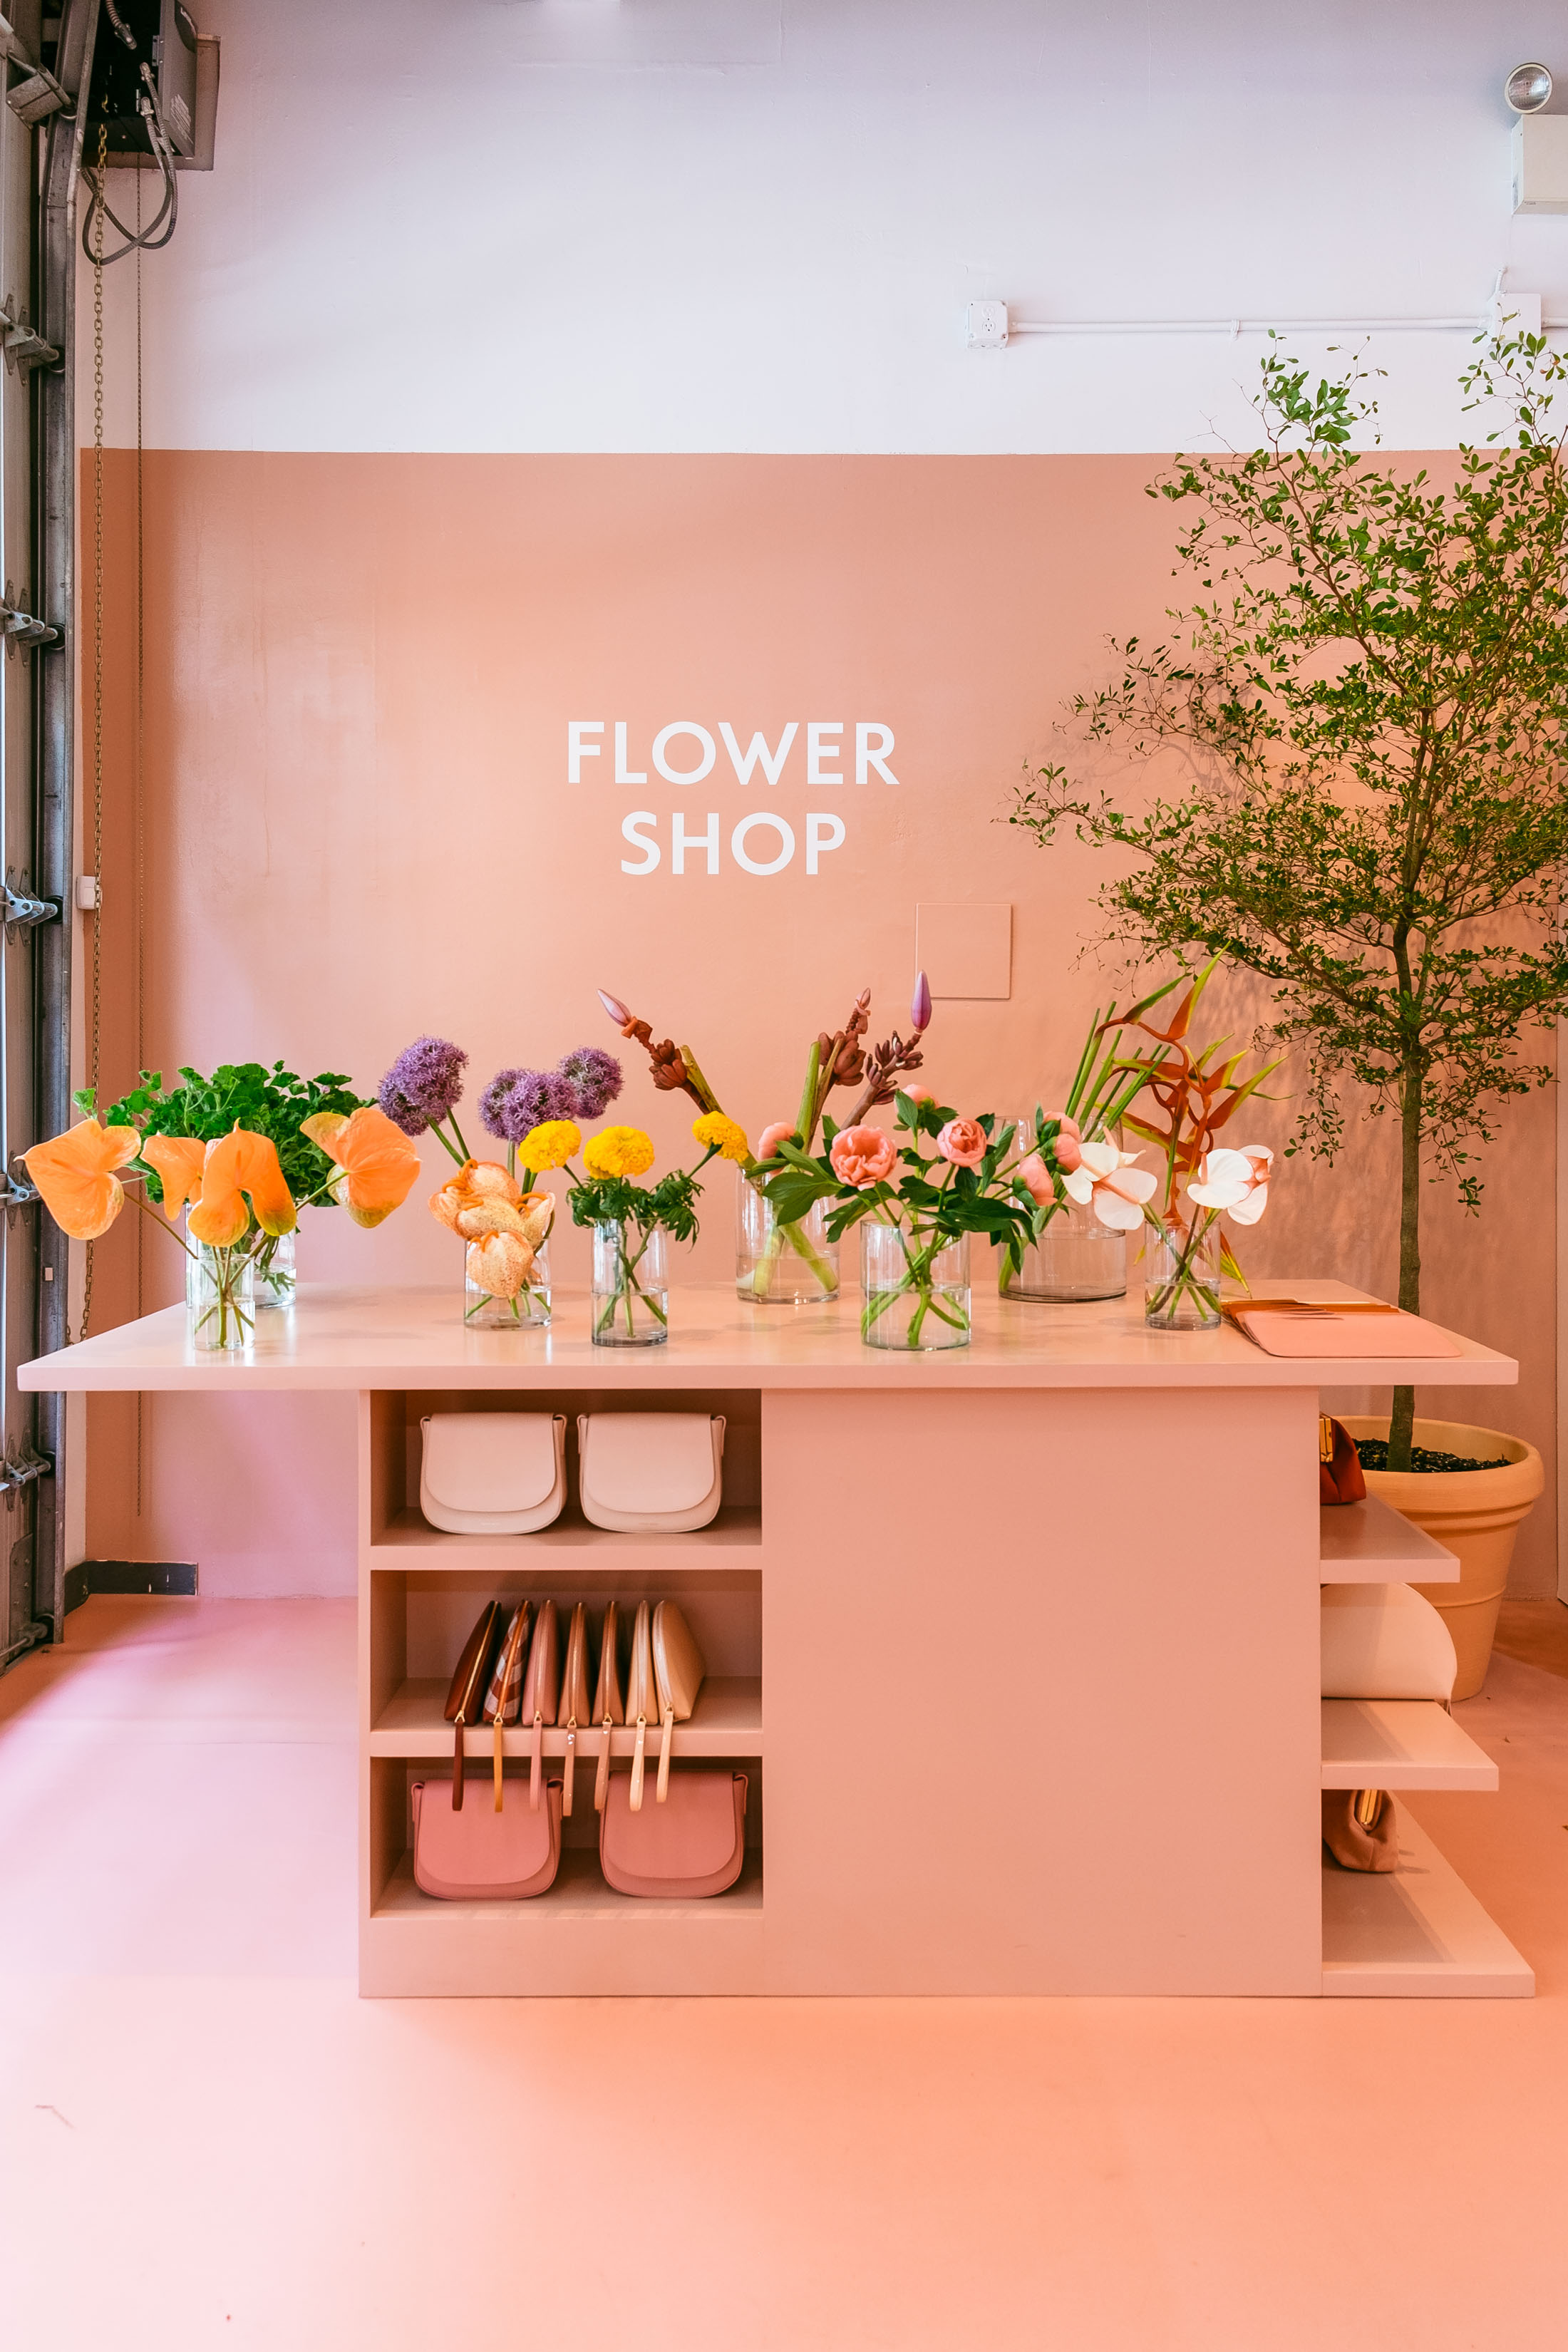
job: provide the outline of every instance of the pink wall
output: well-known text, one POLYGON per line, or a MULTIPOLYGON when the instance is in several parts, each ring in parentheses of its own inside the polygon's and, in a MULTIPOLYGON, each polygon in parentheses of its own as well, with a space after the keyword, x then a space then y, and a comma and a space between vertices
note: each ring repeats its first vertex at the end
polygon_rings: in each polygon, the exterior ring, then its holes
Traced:
MULTIPOLYGON (((1101 864, 1069 842, 1045 856, 1000 821, 1026 753, 1044 754, 1062 696, 1102 674, 1106 633, 1157 630, 1170 589, 1168 516, 1141 494, 1155 461, 1139 457, 406 457, 157 453, 147 459, 148 649, 143 761, 142 1045, 153 1067, 254 1057, 349 1069, 367 1092, 399 1045, 428 1028, 467 1044, 477 1087, 504 1062, 550 1062, 579 1041, 614 1045, 593 991, 605 984, 696 1051, 729 1108, 754 1130, 794 1108, 805 1043, 870 982, 879 1033, 904 1012, 920 900, 1003 899, 1015 907, 1012 997, 1005 1003, 939 1002, 930 1038, 932 1081, 963 1108, 1004 1108, 1058 1090, 1110 974, 1083 959, 1101 864), (721 743, 712 774, 688 787, 659 780, 647 751, 658 728, 683 719, 748 740, 800 722, 779 786, 739 786, 721 743), (898 782, 807 785, 806 726, 844 721, 850 777, 856 721, 889 726, 898 782), (738 818, 766 804, 795 828, 795 862, 771 878, 740 871, 729 845, 738 818), (721 871, 670 872, 670 816, 679 808, 689 835, 720 814, 721 871), (627 810, 654 811, 664 858, 647 879, 622 874, 627 810), (566 782, 568 719, 605 720, 604 754, 566 782), (846 842, 803 871, 808 813, 841 815, 846 842), (647 784, 615 783, 615 721, 647 784)), ((170 1399, 144 1402, 139 1499, 133 1403, 93 1401, 90 1552, 199 1559, 208 1591, 350 1590, 353 1499, 342 1435, 329 1413, 279 1401, 248 1416, 170 1399)), ((1524 1384, 1496 1413, 1550 1452, 1553 1407, 1551 1104, 1510 1108, 1479 1226, 1431 1193, 1430 1307, 1522 1359, 1524 1384)), ((129 572, 133 460, 110 453, 105 1080, 117 1092, 137 1062, 133 677, 129 572)), ((1393 1280, 1392 1136, 1359 1129, 1337 1174, 1291 1161, 1248 1267, 1334 1273, 1380 1287, 1393 1280)), ((453 1282, 458 1251, 416 1201, 374 1234, 311 1212, 300 1247, 304 1279, 453 1282)), ((135 1243, 129 1221, 99 1250, 99 1328, 135 1312, 135 1243)), ((685 1123, 633 1061, 621 1108, 677 1156, 685 1123)), ((726 1272, 733 1217, 729 1171, 715 1175, 694 1272, 726 1272)), ((1552 1589, 1550 1492, 1520 1550, 1520 1589, 1552 1589)), ((142 1250, 145 1304, 174 1296, 182 1261, 149 1233, 142 1250)), ((566 1227, 554 1245, 557 1280, 584 1277, 584 1240, 566 1227)), ((1260 1137, 1283 1140, 1283 1106, 1259 1116, 1260 1137)))

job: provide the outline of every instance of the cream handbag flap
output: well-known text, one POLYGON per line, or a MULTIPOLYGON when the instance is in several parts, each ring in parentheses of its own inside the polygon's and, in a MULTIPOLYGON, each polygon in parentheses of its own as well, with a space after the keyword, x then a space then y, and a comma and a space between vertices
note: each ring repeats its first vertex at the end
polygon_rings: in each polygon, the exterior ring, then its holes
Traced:
POLYGON ((541 1511, 549 1502, 561 1476, 566 1417, 532 1412, 438 1413, 422 1419, 421 1505, 459 1514, 511 1515, 541 1511))
POLYGON ((587 1513, 592 1504, 614 1514, 648 1518, 673 1517, 700 1509, 711 1498, 720 1481, 725 1426, 724 1416, 612 1412, 579 1416, 580 1486, 587 1513))

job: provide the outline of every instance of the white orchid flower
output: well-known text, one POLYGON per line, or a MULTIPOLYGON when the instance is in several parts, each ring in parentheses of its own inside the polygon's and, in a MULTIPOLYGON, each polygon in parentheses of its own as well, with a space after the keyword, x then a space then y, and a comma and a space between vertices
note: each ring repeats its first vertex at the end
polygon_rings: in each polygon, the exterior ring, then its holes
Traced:
POLYGON ((1248 1225, 1258 1223, 1266 1209, 1273 1154, 1268 1148, 1251 1146, 1238 1149, 1219 1148, 1207 1152, 1201 1165, 1198 1181, 1187 1185, 1187 1196, 1196 1206, 1226 1213, 1235 1223, 1248 1225))
POLYGON ((1105 1141, 1083 1142, 1079 1165, 1062 1177, 1065 1192, 1079 1206, 1092 1206, 1097 1220, 1112 1230, 1135 1231, 1143 1224, 1143 1204, 1154 1194, 1157 1181, 1153 1174, 1135 1168, 1139 1154, 1123 1152, 1105 1141))

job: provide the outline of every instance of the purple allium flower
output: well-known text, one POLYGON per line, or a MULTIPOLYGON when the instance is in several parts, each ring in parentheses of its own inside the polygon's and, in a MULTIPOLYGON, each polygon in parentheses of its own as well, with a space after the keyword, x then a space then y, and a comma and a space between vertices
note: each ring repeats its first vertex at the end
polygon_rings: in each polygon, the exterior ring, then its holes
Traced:
POLYGON ((479 1111, 484 1127, 493 1136, 511 1145, 520 1144, 535 1126, 548 1120, 574 1119, 579 1116, 579 1094, 570 1080, 558 1073, 511 1067, 499 1072, 479 1097, 479 1111))
POLYGON ((623 1074, 619 1062, 607 1052, 586 1045, 565 1055, 558 1066, 559 1075, 571 1083, 576 1092, 579 1118, 596 1119, 622 1090, 623 1074))
POLYGON ((467 1054, 453 1042, 425 1034, 401 1052, 381 1082, 378 1091, 379 1107, 406 1136, 416 1137, 447 1118, 462 1096, 467 1054))

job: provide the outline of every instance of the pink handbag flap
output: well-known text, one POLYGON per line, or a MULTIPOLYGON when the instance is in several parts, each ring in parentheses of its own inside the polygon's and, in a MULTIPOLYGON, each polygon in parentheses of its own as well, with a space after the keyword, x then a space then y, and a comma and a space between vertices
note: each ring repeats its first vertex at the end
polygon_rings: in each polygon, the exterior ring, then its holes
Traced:
POLYGON ((713 1491, 716 1473, 714 1421, 706 1414, 610 1412, 584 1416, 580 1425, 582 1486, 600 1507, 618 1514, 680 1513, 697 1508, 713 1491))
POLYGON ((494 1811, 491 1775, 470 1770, 465 1777, 464 1805, 454 1813, 449 1779, 414 1784, 413 1798, 415 1827, 414 1872, 416 1885, 426 1894, 447 1899, 514 1899, 542 1891, 552 1882, 559 1855, 562 1790, 559 1780, 548 1784, 549 1805, 531 1811, 526 1779, 507 1777, 503 1811, 494 1811))
POLYGON ((1440 1359, 1459 1357, 1462 1349, 1446 1331, 1424 1319, 1392 1308, 1382 1314, 1362 1310, 1337 1314, 1331 1308, 1260 1308, 1251 1312, 1242 1304, 1231 1309, 1231 1318, 1260 1349, 1276 1357, 1300 1359, 1440 1359))
POLYGON ((612 1773, 601 1829, 601 1858, 609 1882, 635 1882, 638 1891, 668 1884, 672 1891, 723 1878, 737 1863, 737 1844, 742 1833, 737 1817, 736 1779, 729 1770, 675 1771, 670 1778, 667 1801, 660 1805, 646 1782, 643 1807, 635 1813, 630 1807, 630 1774, 612 1773))
POLYGON ((423 1477, 432 1498, 446 1510, 479 1513, 520 1513, 542 1508, 553 1491, 557 1478, 556 1417, 543 1412, 435 1413, 423 1419, 423 1477))

